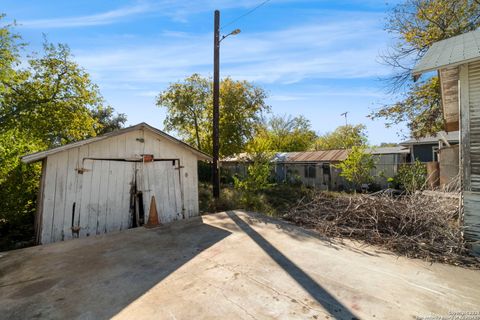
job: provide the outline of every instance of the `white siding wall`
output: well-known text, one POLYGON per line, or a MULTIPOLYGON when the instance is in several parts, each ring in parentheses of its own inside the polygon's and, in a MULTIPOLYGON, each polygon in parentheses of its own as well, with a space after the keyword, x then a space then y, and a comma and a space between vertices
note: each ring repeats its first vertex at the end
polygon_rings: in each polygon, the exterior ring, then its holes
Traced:
MULTIPOLYGON (((137 185, 139 189, 152 190, 147 182, 141 179, 145 170, 142 163, 132 162, 90 160, 86 158, 129 159, 139 158, 143 154, 153 154, 155 159, 180 159, 181 168, 179 173, 176 169, 168 174, 168 182, 174 186, 175 197, 180 199, 179 203, 175 203, 175 207, 184 207, 183 215, 188 218, 199 214, 198 201, 197 156, 182 144, 171 142, 147 130, 140 129, 58 153, 47 157, 44 181, 45 185, 43 197, 40 240, 43 244, 72 238, 71 226, 73 206, 75 202, 75 226, 81 226, 80 237, 128 228, 129 215, 128 208, 130 201, 130 188, 135 178, 135 170, 137 174, 137 185), (80 167, 88 170, 83 175, 76 172, 80 167)), ((144 197, 145 219, 147 219, 150 202, 150 197, 144 197)), ((157 207, 162 209, 161 193, 156 192, 157 207)))
POLYGON ((461 157, 462 182, 464 213, 465 237, 467 241, 477 243, 472 245, 475 253, 480 256, 480 246, 477 241, 480 241, 480 61, 475 63, 465 64, 460 66, 460 102, 461 124, 461 147, 460 151, 461 157))

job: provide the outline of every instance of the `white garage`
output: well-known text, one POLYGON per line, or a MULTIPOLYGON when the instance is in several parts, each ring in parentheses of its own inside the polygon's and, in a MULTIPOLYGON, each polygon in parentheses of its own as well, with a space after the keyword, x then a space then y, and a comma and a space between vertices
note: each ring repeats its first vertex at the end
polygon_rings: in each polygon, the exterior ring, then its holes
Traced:
POLYGON ((39 245, 74 238, 101 234, 141 226, 147 221, 153 195, 155 199, 159 222, 164 223, 199 215, 197 167, 198 160, 210 161, 210 156, 159 130, 145 123, 136 125, 100 136, 22 157, 22 162, 29 163, 42 161, 42 175, 35 222, 36 238, 39 245))

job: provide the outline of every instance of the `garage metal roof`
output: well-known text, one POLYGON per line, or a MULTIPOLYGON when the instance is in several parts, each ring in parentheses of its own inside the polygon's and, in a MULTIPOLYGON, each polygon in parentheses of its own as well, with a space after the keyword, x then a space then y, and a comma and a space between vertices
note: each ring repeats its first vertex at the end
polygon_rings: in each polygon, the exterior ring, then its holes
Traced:
POLYGON ((480 29, 476 30, 434 43, 418 63, 413 70, 413 75, 419 75, 425 72, 432 71, 445 67, 457 65, 478 60, 480 60, 480 29))

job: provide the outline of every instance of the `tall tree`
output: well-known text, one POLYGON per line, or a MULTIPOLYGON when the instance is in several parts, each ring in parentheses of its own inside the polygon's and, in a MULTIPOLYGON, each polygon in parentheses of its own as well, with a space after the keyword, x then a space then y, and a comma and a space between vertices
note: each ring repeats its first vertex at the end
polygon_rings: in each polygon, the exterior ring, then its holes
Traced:
POLYGON ((98 135, 114 131, 123 128, 127 119, 126 115, 122 113, 117 113, 113 107, 109 106, 99 106, 91 111, 91 116, 95 119, 97 123, 95 126, 95 131, 97 135, 98 135))
POLYGON ((281 152, 286 152, 305 151, 309 149, 316 138, 316 134, 311 127, 310 121, 303 116, 294 117, 290 116, 276 116, 274 115, 268 120, 266 124, 259 128, 258 132, 254 139, 254 143, 258 145, 263 141, 263 144, 269 146, 267 147, 270 151, 281 152))
MULTIPOLYGON (((2 202, 0 209, 0 249, 11 248, 11 242, 30 240, 33 233, 33 219, 40 174, 40 164, 26 165, 19 160, 22 155, 38 151, 95 135, 121 127, 126 120, 124 115, 116 114, 112 108, 105 105, 96 85, 92 83, 88 74, 73 61, 69 48, 65 45, 53 45, 46 42, 41 56, 31 56, 23 68, 20 63, 20 54, 25 48, 20 37, 12 31, 13 25, 0 26, 0 198, 2 202)), ((0 15, 0 20, 5 16, 0 15)))
POLYGON ((120 127, 125 121, 124 117, 116 120, 112 107, 105 107, 103 99, 96 85, 92 83, 88 74, 76 63, 72 59, 69 47, 63 44, 55 45, 45 42, 43 55, 39 57, 33 57, 28 62, 28 69, 18 70, 17 75, 21 80, 9 84, 9 89, 3 96, 3 100, 0 110, 0 132, 16 128, 22 128, 27 131, 29 136, 34 137, 50 146, 55 146, 90 137, 103 132, 105 125, 120 127), (118 122, 116 124, 108 123, 107 119, 118 122))
POLYGON ((357 125, 351 125, 339 126, 332 132, 327 133, 318 137, 314 144, 314 149, 317 150, 345 149, 349 149, 355 146, 361 146, 367 143, 366 127, 362 123, 357 125))
POLYGON ((440 91, 438 78, 434 76, 415 83, 412 82, 411 73, 412 68, 423 56, 431 45, 435 42, 477 29, 480 25, 480 0, 405 0, 405 2, 395 7, 388 18, 386 26, 386 30, 394 36, 396 41, 393 47, 382 56, 384 62, 396 71, 389 79, 388 92, 395 94, 406 91, 400 94, 399 99, 396 103, 386 105, 371 113, 370 118, 385 118, 388 126, 403 122, 407 122, 413 136, 418 137, 435 133, 444 128, 444 123, 440 103, 440 91))
MULTIPOLYGON (((157 106, 167 108, 167 114, 164 123, 166 131, 174 131, 187 142, 194 145, 201 150, 210 153, 212 149, 212 114, 213 110, 212 97, 212 81, 197 74, 194 74, 183 81, 171 84, 167 89, 160 93, 157 99, 157 106)), ((220 84, 220 156, 226 156, 241 152, 246 144, 251 138, 261 120, 262 113, 269 109, 265 101, 266 93, 263 89, 245 81, 236 81, 226 77, 220 84)))

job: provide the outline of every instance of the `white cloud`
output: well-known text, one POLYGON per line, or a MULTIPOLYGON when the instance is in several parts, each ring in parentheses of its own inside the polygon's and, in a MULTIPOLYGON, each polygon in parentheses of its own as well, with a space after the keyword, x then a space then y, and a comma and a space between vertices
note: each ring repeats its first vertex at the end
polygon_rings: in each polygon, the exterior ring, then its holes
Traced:
POLYGON ((20 21, 21 27, 32 28, 55 28, 78 27, 101 25, 110 24, 131 16, 146 12, 150 9, 150 6, 144 3, 140 3, 132 6, 116 9, 102 13, 90 15, 74 17, 43 19, 20 21))
POLYGON ((297 101, 310 99, 314 98, 329 97, 367 97, 380 99, 381 98, 385 98, 385 94, 378 90, 370 88, 351 88, 347 90, 345 89, 333 88, 335 87, 321 86, 323 87, 312 88, 307 92, 283 93, 283 92, 279 94, 275 93, 271 94, 270 100, 275 101, 297 101))
MULTIPOLYGON (((100 13, 88 15, 68 17, 52 18, 29 20, 19 21, 20 27, 27 28, 40 28, 38 29, 57 28, 89 27, 91 26, 112 24, 130 18, 144 14, 154 14, 168 17, 178 22, 187 22, 190 15, 213 10, 219 8, 225 9, 236 8, 244 8, 246 9, 258 4, 258 0, 245 0, 241 1, 231 0, 187 0, 183 1, 167 0, 153 1, 143 0, 139 0, 132 5, 123 7, 100 13)), ((276 0, 282 2, 296 1, 294 0, 276 0)))
MULTIPOLYGON (((308 78, 325 79, 351 79, 382 76, 390 72, 387 68, 377 63, 378 52, 385 45, 385 37, 379 24, 377 15, 369 15, 362 13, 353 18, 347 17, 346 22, 333 22, 318 24, 311 23, 282 30, 246 33, 226 39, 221 48, 222 77, 229 75, 234 78, 267 83, 294 83, 308 78)), ((212 61, 211 34, 199 34, 177 33, 171 31, 160 33, 156 39, 145 39, 145 43, 158 43, 144 45, 141 38, 118 43, 115 47, 108 46, 95 48, 94 44, 86 51, 75 50, 77 61, 95 75, 97 81, 111 83, 127 83, 139 85, 158 86, 181 79, 195 72, 205 75, 211 75, 212 61)))

